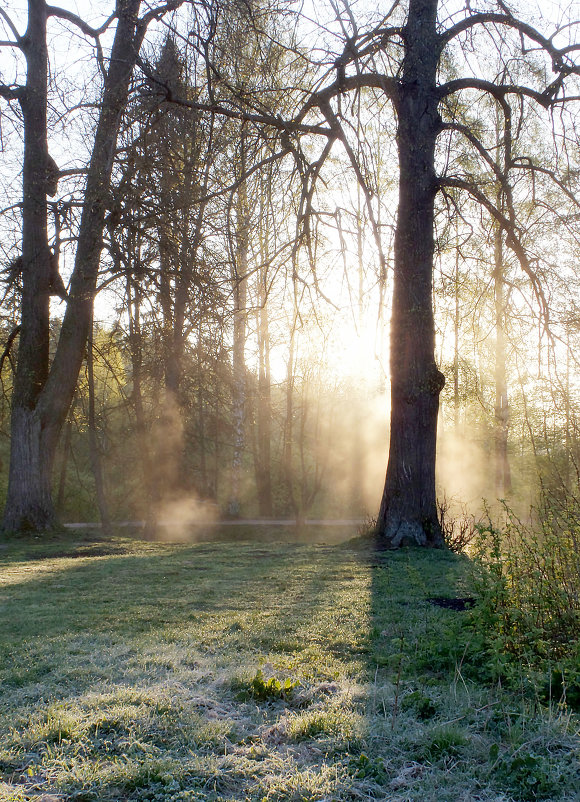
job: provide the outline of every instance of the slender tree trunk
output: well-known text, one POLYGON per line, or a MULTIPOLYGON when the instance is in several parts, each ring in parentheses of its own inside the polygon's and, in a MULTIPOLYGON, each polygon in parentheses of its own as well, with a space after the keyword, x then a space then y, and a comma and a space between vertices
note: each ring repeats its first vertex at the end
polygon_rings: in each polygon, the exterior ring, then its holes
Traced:
POLYGON ((296 323, 296 313, 291 327, 286 378, 286 412, 283 433, 283 474, 291 507, 298 520, 299 517, 299 503, 296 497, 294 486, 293 448, 294 428, 294 358, 296 323))
POLYGON ((454 431, 456 435, 459 433, 459 418, 460 408, 459 385, 459 349, 460 321, 459 317, 460 313, 459 296, 459 264, 460 258, 459 247, 457 247, 456 254, 454 281, 454 300, 455 304, 454 325, 454 349, 453 372, 453 387, 454 409, 454 431))
MULTIPOLYGON (((233 344, 233 388, 232 407, 233 429, 233 448, 230 501, 228 507, 229 514, 233 517, 238 517, 241 511, 240 490, 243 454, 245 441, 244 428, 246 397, 246 368, 245 363, 247 288, 249 237, 249 215, 246 183, 243 179, 238 190, 237 209, 237 255, 234 279, 234 321, 233 344)), ((244 175, 246 167, 245 133, 242 129, 240 148, 240 175, 244 175)))
POLYGON ((198 323, 198 339, 196 352, 197 358, 198 377, 197 384, 197 404, 198 426, 199 435, 198 438, 198 447, 200 463, 200 488, 203 497, 213 496, 209 489, 209 483, 207 465, 206 424, 206 407, 204 391, 203 344, 203 334, 202 317, 200 316, 198 323))
POLYGON ((64 430, 64 435, 62 449, 62 453, 58 486, 58 491, 56 505, 56 509, 58 516, 62 515, 64 507, 66 488, 66 481, 71 447, 72 429, 73 424, 71 417, 75 404, 74 399, 64 430))
POLYGON ((495 473, 496 494, 501 499, 511 492, 511 474, 508 453, 509 407, 506 373, 505 335, 504 327, 505 321, 505 290, 503 248, 503 233, 500 227, 495 225, 494 260, 495 316, 496 340, 495 367, 495 473))
POLYGON ((572 456, 572 442, 571 427, 572 423, 571 416, 570 391, 570 331, 568 326, 566 333, 566 367, 565 396, 565 457, 564 476, 566 488, 570 488, 572 456))
POLYGON ((436 509, 435 472, 437 423, 440 393, 444 383, 444 377, 436 366, 432 288, 434 241, 433 237, 434 207, 437 183, 434 165, 435 145, 441 122, 437 108, 436 79, 440 48, 436 27, 437 0, 410 0, 408 18, 404 32, 406 50, 397 103, 398 125, 397 138, 400 167, 399 203, 395 242, 393 308, 391 330, 391 422, 389 458, 384 492, 377 522, 378 542, 385 546, 415 545, 442 546, 442 536, 436 509))
POLYGON ((258 465, 257 476, 259 511, 261 516, 271 517, 273 515, 271 469, 271 435, 272 421, 271 398, 270 361, 270 340, 268 315, 265 294, 261 301, 260 308, 258 312, 258 336, 259 358, 258 393, 257 428, 257 461, 258 465))
MULTIPOLYGON (((156 516, 158 500, 157 489, 154 482, 150 444, 150 426, 146 416, 143 402, 142 381, 143 366, 142 361, 142 337, 140 319, 140 292, 137 284, 133 293, 132 281, 128 276, 127 283, 127 307, 129 318, 129 341, 131 358, 132 378, 132 387, 131 398, 135 414, 137 438, 137 443, 144 488, 143 497, 145 525, 145 538, 151 540, 155 539, 156 531, 156 516)), ((139 248, 135 257, 139 259, 139 248)))
MULTIPOLYGON (((363 510, 366 464, 365 456, 366 446, 365 439, 364 413, 362 403, 362 399, 356 398, 351 411, 352 416, 351 499, 351 509, 358 514, 363 510)), ((360 184, 357 188, 357 208, 356 225, 358 269, 357 329, 360 338, 364 325, 364 273, 363 250, 363 228, 361 194, 360 184)))
POLYGON ((88 390, 88 424, 90 459, 95 485, 95 489, 100 520, 103 532, 108 535, 111 531, 110 520, 105 490, 102 462, 98 439, 96 416, 95 384, 94 375, 94 337, 93 326, 91 326, 87 346, 87 368, 88 390))
POLYGON ((270 200, 272 175, 268 175, 269 183, 262 187, 260 194, 260 259, 264 267, 259 271, 257 279, 258 284, 256 318, 256 327, 258 350, 258 377, 256 423, 256 442, 254 450, 254 458, 259 514, 265 517, 273 517, 272 490, 271 442, 272 430, 271 385, 270 360, 270 338, 268 304, 268 276, 267 267, 269 260, 268 226, 271 222, 268 212, 268 201, 270 200))

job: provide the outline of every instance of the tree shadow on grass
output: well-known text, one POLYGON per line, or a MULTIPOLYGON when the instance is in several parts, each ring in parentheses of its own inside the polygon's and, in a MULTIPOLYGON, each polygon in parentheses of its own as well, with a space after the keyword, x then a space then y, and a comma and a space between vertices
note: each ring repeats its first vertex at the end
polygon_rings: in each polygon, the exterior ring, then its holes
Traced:
POLYGON ((5 614, 1 622, 3 709, 12 712, 11 726, 20 732, 4 744, 5 765, 18 772, 29 754, 35 754, 54 780, 40 784, 43 791, 96 794, 98 800, 143 799, 181 800, 178 794, 197 787, 198 799, 252 798, 253 792, 277 798, 343 785, 321 756, 319 745, 327 736, 344 747, 341 733, 346 719, 333 699, 343 687, 363 676, 368 647, 368 565, 356 553, 321 546, 206 544, 191 547, 142 544, 134 554, 58 557, 6 565, 5 614), (289 682, 295 692, 289 697, 239 698, 240 686, 250 687, 257 670, 289 682), (124 755, 125 776, 107 774, 106 765, 124 755), (168 775, 179 785, 170 793, 168 775), (89 778, 88 763, 98 767, 89 778))
MULTIPOLYGON (((456 603, 442 606, 429 600, 469 596, 467 559, 448 553, 419 550, 379 553, 368 548, 222 543, 191 546, 134 543, 132 553, 54 557, 26 562, 4 559, 3 616, 0 622, 2 698, 0 768, 25 800, 40 791, 102 802, 190 802, 194 800, 322 800, 383 799, 391 802, 498 798, 488 758, 492 727, 515 726, 511 713, 498 715, 493 690, 468 675, 468 612, 456 603)), ((536 757, 521 765, 530 773, 545 765, 536 757)))

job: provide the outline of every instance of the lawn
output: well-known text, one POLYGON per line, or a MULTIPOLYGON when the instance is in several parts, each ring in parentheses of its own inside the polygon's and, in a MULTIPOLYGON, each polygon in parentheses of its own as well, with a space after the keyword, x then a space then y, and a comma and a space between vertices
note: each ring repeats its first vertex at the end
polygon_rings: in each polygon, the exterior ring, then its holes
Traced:
POLYGON ((580 800, 579 720, 566 708, 529 691, 523 666, 521 687, 505 687, 481 670, 471 645, 471 610, 439 606, 438 598, 462 599, 472 594, 470 561, 452 553, 411 550, 379 554, 357 542, 329 546, 300 543, 222 542, 191 544, 154 544, 119 538, 102 541, 74 532, 61 540, 8 543, 0 551, 0 800, 65 800, 185 802, 196 800, 377 800, 430 802, 534 800, 580 800))

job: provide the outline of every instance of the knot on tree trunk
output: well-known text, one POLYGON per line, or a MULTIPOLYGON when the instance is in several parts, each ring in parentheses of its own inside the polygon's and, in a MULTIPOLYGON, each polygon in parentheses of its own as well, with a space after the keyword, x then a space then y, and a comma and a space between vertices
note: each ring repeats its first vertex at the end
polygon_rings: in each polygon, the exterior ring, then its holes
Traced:
POLYGON ((412 404, 426 397, 438 397, 445 385, 445 376, 434 364, 423 376, 414 380, 405 387, 399 388, 403 391, 399 394, 406 402, 412 404))
POLYGON ((445 375, 434 365, 426 379, 427 389, 430 395, 437 396, 441 393, 445 385, 445 375))

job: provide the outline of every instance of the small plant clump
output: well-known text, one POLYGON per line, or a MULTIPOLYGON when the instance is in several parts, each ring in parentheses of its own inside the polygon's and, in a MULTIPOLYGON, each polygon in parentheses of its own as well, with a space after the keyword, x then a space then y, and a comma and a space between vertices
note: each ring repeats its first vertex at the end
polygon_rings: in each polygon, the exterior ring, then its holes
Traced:
POLYGON ((384 760, 380 757, 370 757, 365 753, 361 751, 360 755, 351 757, 348 764, 348 768, 351 775, 358 779, 365 779, 369 778, 373 780, 378 784, 383 784, 387 781, 388 775, 384 760))
POLYGON ((437 709, 432 699, 420 691, 415 691, 406 695, 401 701, 401 710, 412 710, 420 720, 427 720, 436 715, 437 709))
POLYGON ((242 701, 252 699, 256 701, 265 702, 273 700, 290 700, 299 684, 299 680, 294 680, 287 678, 280 680, 276 676, 266 677, 261 669, 258 669, 255 675, 246 683, 242 682, 234 683, 234 688, 236 691, 236 698, 242 701))
POLYGON ((490 758, 494 763, 494 780, 502 789, 510 794, 513 798, 522 802, 534 802, 534 800, 552 800, 557 798, 561 789, 549 760, 544 756, 538 755, 528 751, 521 750, 516 753, 500 758, 498 745, 494 744, 490 750, 490 758))

